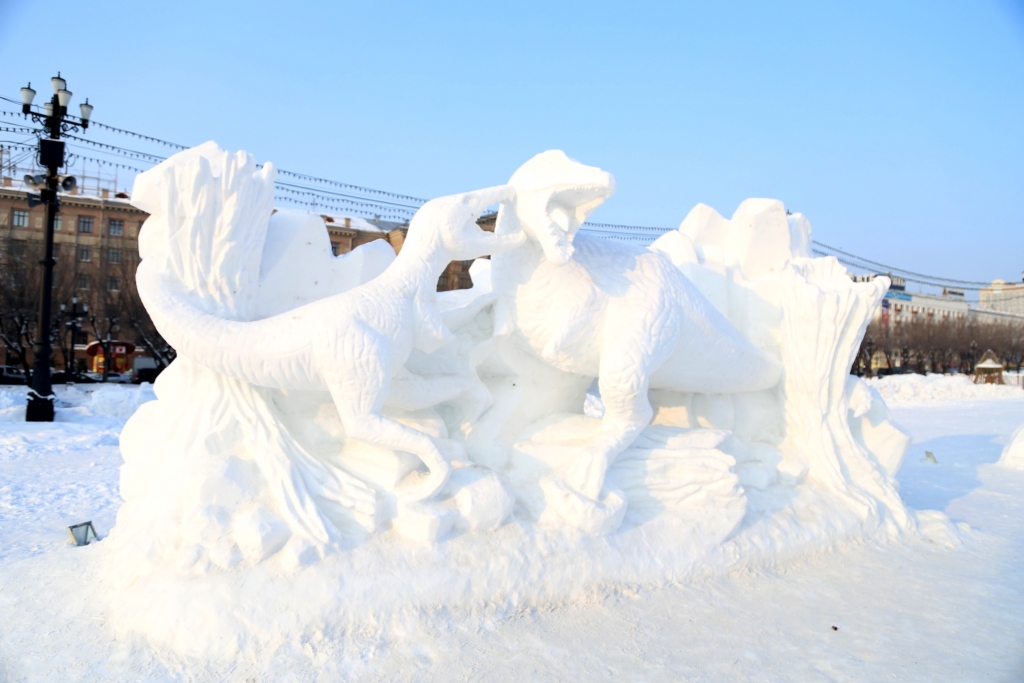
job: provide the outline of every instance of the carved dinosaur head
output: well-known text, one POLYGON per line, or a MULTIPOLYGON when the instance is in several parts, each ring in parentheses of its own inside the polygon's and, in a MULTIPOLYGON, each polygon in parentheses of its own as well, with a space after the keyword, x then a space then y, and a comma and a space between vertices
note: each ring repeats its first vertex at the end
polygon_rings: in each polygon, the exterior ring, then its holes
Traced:
POLYGON ((570 261, 574 252, 572 241, 577 231, 592 211, 615 191, 615 179, 611 174, 598 168, 585 165, 570 158, 561 150, 550 150, 537 155, 521 166, 513 175, 508 184, 515 189, 515 196, 499 210, 496 229, 497 234, 517 233, 520 229, 541 246, 548 260, 560 265, 570 261))
POLYGON ((467 260, 504 251, 523 244, 527 237, 520 230, 513 234, 497 235, 480 228, 475 221, 489 206, 500 202, 504 205, 515 195, 514 189, 507 185, 503 185, 470 192, 442 197, 431 200, 422 206, 411 221, 406 244, 417 241, 431 239, 438 240, 448 260, 467 260))

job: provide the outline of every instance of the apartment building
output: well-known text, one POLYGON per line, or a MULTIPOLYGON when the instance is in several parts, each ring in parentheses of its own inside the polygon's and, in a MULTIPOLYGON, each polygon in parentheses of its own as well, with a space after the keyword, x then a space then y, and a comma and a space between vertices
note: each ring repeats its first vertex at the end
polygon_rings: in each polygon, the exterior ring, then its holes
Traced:
POLYGON ((979 307, 997 312, 1024 316, 1024 283, 1008 283, 1000 278, 992 281, 990 286, 981 289, 979 296, 979 307))

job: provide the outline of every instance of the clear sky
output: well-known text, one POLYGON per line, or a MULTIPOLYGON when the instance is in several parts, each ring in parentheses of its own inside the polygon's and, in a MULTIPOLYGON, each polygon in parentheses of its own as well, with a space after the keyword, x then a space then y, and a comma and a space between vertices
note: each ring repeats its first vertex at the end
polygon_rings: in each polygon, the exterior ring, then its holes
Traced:
POLYGON ((593 221, 675 227, 698 201, 709 204, 728 217, 746 196, 775 197, 808 216, 820 241, 880 261, 935 275, 973 280, 1018 279, 1024 266, 1024 9, 1018 0, 821 2, 437 2, 410 4, 379 2, 130 2, 52 3, 0 0, 0 94, 14 98, 29 79, 45 95, 49 77, 60 68, 78 102, 88 95, 97 121, 192 145, 212 138, 226 148, 242 148, 288 169, 426 198, 503 182, 526 158, 551 147, 616 174, 619 191, 592 217, 593 221))

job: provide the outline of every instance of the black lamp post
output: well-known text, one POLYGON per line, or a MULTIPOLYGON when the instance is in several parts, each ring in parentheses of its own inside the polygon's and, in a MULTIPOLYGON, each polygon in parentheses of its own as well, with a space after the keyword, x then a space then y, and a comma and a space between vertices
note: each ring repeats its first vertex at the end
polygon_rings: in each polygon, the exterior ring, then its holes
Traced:
POLYGON ((58 177, 58 170, 65 165, 65 143, 60 140, 62 133, 87 129, 93 107, 86 102, 80 105, 81 116, 76 120, 66 113, 73 93, 66 89, 66 82, 59 74, 51 79, 54 94, 41 113, 31 106, 36 93, 30 85, 21 89, 23 114, 44 127, 39 131, 38 164, 47 169, 46 175, 25 175, 26 186, 40 190, 38 195, 29 195, 29 207, 42 203, 47 207, 45 246, 45 256, 40 262, 43 266, 43 288, 40 305, 37 335, 33 346, 34 365, 25 420, 31 422, 52 422, 54 417, 54 399, 50 371, 52 352, 50 333, 54 258, 53 253, 55 218, 60 209, 58 190, 71 191, 77 184, 72 176, 58 177))
POLYGON ((60 312, 69 319, 64 326, 70 330, 70 357, 69 367, 64 368, 66 377, 73 377, 77 371, 75 357, 75 347, 77 334, 82 328, 81 322, 82 316, 88 312, 88 303, 83 303, 80 308, 77 297, 72 297, 72 303, 71 308, 67 310, 65 304, 60 304, 60 312))

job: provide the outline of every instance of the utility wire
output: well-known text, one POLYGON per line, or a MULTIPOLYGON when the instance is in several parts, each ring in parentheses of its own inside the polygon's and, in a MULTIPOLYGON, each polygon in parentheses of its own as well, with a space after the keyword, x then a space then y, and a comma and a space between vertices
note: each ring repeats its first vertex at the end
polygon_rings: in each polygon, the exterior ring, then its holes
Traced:
MULTIPOLYGON (((369 211, 365 209, 344 207, 345 213, 353 213, 375 218, 386 218, 384 217, 398 218, 397 223, 403 223, 408 220, 406 217, 385 212, 385 213, 369 211)), ((275 196, 276 200, 310 207, 315 209, 332 208, 326 207, 322 204, 306 201, 287 196, 275 196)))
MULTIPOLYGON (((953 288, 968 291, 981 291, 981 289, 991 287, 990 283, 984 283, 984 287, 959 285, 954 287, 948 283, 941 283, 933 281, 901 276, 908 282, 941 288, 953 288)), ((865 266, 852 260, 840 257, 834 254, 818 250, 811 250, 816 254, 820 256, 829 256, 835 258, 842 264, 856 268, 865 268, 865 266)))
POLYGON ((98 142, 84 138, 64 133, 64 137, 94 147, 117 153, 135 158, 139 158, 152 163, 158 163, 163 161, 167 158, 145 152, 138 151, 98 142))
POLYGON ((333 196, 370 201, 377 205, 386 205, 402 209, 410 212, 414 212, 420 207, 381 200, 377 200, 370 198, 354 196, 349 194, 332 192, 327 190, 321 190, 305 186, 278 181, 274 184, 281 186, 300 190, 304 190, 327 196, 333 196))
POLYGON ((604 229, 646 231, 654 231, 662 234, 673 230, 672 228, 641 226, 588 222, 584 222, 583 225, 592 228, 604 229))
POLYGON ((923 274, 891 266, 863 258, 817 241, 812 241, 813 244, 844 256, 858 260, 873 266, 886 269, 891 272, 904 273, 917 277, 964 285, 976 285, 987 286, 991 283, 984 282, 960 280, 923 274))

